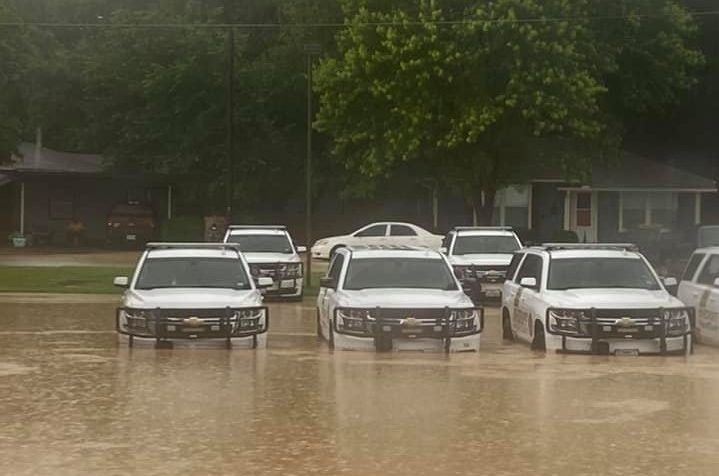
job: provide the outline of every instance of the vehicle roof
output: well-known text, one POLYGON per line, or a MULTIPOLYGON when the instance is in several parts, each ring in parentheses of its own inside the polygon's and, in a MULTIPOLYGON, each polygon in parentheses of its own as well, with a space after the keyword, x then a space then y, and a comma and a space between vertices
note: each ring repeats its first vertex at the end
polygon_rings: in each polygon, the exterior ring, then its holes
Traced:
POLYGON ((368 227, 366 226, 383 225, 404 225, 415 228, 422 228, 417 225, 412 223, 395 221, 377 221, 379 222, 374 222, 364 225, 359 229, 368 227))
POLYGON ((712 247, 707 247, 699 248, 694 251, 694 253, 717 254, 719 254, 719 246, 710 246, 712 247))
POLYGON ((372 258, 405 258, 414 259, 418 258, 431 259, 441 259, 441 254, 437 251, 426 248, 406 246, 383 246, 353 246, 345 248, 350 252, 353 259, 372 258))
POLYGON ((613 249, 562 249, 549 251, 543 248, 528 248, 528 250, 551 254, 552 259, 581 258, 622 258, 639 259, 640 255, 638 252, 625 250, 613 249))
POLYGON ((452 230, 459 235, 468 236, 504 236, 515 237, 516 235, 513 231, 509 230, 487 229, 483 230, 481 229, 477 229, 469 230, 471 229, 464 230, 461 229, 457 230, 452 230))
POLYGON ((244 228, 242 229, 229 229, 230 235, 262 235, 285 236, 287 233, 287 231, 283 229, 266 229, 260 228, 252 229, 244 228))
POLYGON ((219 249, 200 249, 177 248, 173 249, 149 249, 146 256, 148 259, 159 258, 186 258, 199 257, 218 258, 239 259, 240 257, 239 253, 235 250, 218 248, 219 249))

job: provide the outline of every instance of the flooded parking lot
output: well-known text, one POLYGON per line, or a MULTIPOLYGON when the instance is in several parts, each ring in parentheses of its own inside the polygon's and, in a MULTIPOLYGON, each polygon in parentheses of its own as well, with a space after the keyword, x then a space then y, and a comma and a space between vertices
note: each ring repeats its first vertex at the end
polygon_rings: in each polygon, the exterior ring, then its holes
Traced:
POLYGON ((0 310, 0 473, 11 475, 104 475, 346 474, 355 475, 464 474, 590 474, 715 475, 719 465, 719 351, 702 346, 690 357, 607 357, 541 355, 523 346, 501 343, 498 311, 489 311, 480 354, 405 354, 333 353, 315 337, 315 314, 311 303, 273 305, 268 350, 228 351, 223 348, 130 349, 116 342, 112 302, 72 303, 70 298, 40 301, 22 298, 4 301, 0 310))

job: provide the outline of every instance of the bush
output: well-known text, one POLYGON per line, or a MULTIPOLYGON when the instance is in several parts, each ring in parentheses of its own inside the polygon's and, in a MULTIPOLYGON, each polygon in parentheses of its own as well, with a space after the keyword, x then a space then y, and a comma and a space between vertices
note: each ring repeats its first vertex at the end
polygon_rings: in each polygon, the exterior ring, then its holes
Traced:
POLYGON ((198 216, 188 216, 184 217, 177 217, 163 222, 161 228, 161 241, 187 242, 199 242, 204 241, 204 227, 203 218, 198 216))

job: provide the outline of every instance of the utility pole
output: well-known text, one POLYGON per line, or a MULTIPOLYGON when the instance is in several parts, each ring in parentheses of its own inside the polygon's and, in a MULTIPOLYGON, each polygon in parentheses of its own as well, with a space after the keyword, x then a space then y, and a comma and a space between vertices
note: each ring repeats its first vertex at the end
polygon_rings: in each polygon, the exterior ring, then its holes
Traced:
POLYGON ((313 242, 312 223, 312 122, 313 118, 312 95, 313 71, 312 73, 313 57, 321 54, 321 47, 317 44, 304 44, 304 51, 306 55, 307 63, 307 127, 305 171, 306 184, 305 185, 305 214, 306 246, 307 246, 305 275, 306 285, 311 287, 312 283, 312 258, 311 247, 313 242))
POLYGON ((227 47, 227 95, 226 99, 227 103, 227 165, 226 188, 226 226, 232 223, 232 205, 234 193, 234 158, 235 154, 234 131, 234 76, 235 46, 234 27, 228 28, 227 47))

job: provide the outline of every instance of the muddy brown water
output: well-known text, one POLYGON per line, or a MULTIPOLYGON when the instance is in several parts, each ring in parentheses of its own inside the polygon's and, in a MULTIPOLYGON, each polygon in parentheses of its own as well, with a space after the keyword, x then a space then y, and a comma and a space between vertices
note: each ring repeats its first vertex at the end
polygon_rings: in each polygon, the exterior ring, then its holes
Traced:
POLYGON ((719 351, 701 346, 691 357, 604 357, 540 355, 521 345, 501 343, 497 310, 489 312, 480 355, 332 353, 314 337, 314 311, 310 305, 271 305, 272 323, 268 349, 260 351, 188 348, 131 350, 118 343, 113 328, 113 303, 21 302, 17 299, 0 305, 0 475, 302 475, 306 474, 399 475, 489 474, 494 475, 719 475, 719 351))

